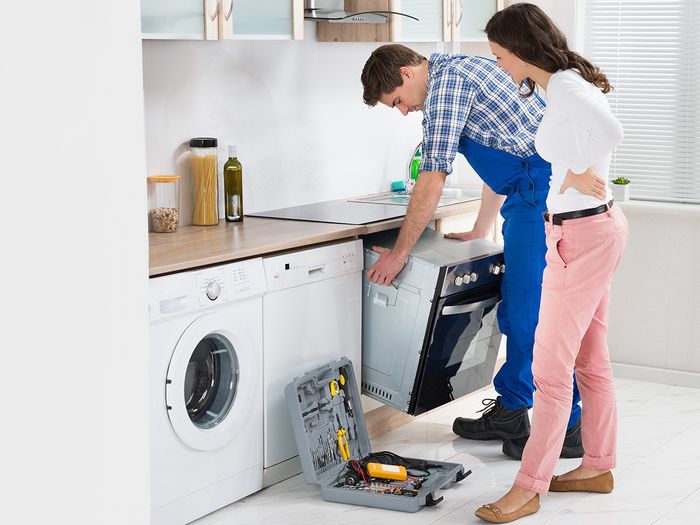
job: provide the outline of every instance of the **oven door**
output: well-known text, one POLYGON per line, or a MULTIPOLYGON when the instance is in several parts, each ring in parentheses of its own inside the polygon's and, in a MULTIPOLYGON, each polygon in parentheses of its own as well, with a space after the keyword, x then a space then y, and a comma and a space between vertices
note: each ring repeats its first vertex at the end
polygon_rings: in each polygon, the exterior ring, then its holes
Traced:
POLYGON ((491 384, 501 339, 496 317, 497 305, 500 300, 499 285, 494 285, 471 290, 439 299, 432 313, 421 361, 412 393, 408 414, 418 415, 491 384))

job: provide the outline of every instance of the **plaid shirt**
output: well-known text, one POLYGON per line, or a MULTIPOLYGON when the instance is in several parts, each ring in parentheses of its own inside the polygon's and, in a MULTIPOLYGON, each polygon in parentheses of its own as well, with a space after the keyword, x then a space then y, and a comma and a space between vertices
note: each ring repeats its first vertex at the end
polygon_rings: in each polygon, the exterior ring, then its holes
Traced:
POLYGON ((423 127, 423 151, 420 169, 424 171, 443 171, 449 174, 462 137, 467 137, 482 145, 507 152, 520 157, 527 157, 536 153, 534 142, 536 132, 544 111, 544 102, 537 95, 526 98, 519 95, 518 88, 511 78, 493 61, 482 57, 440 54, 436 53, 430 57, 428 65, 429 69, 428 92, 424 106, 423 127))

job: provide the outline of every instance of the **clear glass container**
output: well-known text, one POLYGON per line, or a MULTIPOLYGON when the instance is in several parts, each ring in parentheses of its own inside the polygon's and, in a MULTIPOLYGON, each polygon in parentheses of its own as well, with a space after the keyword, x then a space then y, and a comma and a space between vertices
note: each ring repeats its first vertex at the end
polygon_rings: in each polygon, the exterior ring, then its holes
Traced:
POLYGON ((193 193, 194 203, 192 225, 217 225, 219 220, 218 211, 218 165, 217 150, 218 142, 216 138, 202 137, 191 139, 189 143, 191 150, 193 193))
POLYGON ((173 232, 178 229, 179 221, 180 177, 175 175, 159 175, 147 177, 148 187, 149 222, 151 231, 158 232, 173 232))

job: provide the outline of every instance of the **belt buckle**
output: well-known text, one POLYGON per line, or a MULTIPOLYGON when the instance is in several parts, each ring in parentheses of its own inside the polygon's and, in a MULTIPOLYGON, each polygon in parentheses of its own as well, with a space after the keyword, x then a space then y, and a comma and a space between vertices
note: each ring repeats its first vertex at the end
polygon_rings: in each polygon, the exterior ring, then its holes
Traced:
POLYGON ((545 222, 554 225, 561 225, 561 221, 557 219, 556 214, 552 214, 547 211, 544 211, 542 215, 545 222))

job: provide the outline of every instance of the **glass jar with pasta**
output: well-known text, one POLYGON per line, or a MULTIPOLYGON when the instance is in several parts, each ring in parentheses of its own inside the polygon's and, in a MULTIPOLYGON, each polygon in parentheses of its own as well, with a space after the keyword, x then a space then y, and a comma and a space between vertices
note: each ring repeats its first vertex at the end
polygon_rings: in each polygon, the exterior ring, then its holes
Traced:
POLYGON ((218 225, 218 170, 217 147, 218 143, 217 138, 201 137, 191 139, 189 145, 191 149, 193 192, 194 203, 192 225, 218 225))

